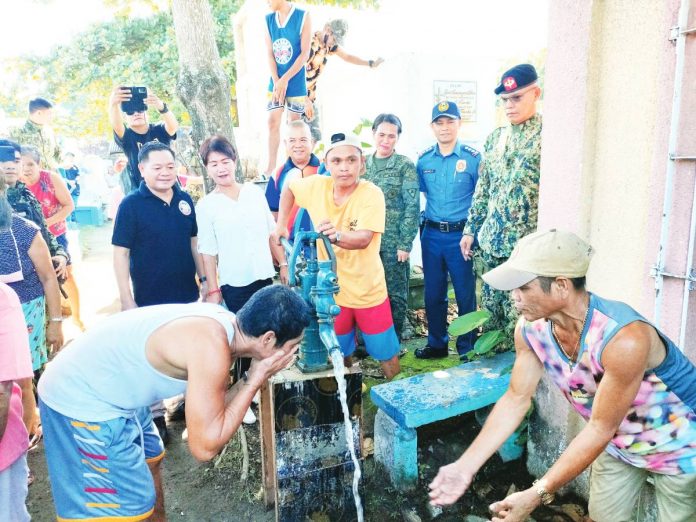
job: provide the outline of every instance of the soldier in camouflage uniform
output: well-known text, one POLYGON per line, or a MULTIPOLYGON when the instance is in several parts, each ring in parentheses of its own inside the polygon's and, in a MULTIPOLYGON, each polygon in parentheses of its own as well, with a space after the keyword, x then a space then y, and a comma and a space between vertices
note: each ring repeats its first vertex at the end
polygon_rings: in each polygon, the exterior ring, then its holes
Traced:
POLYGON ((375 118, 372 128, 375 140, 376 152, 367 157, 365 178, 378 186, 384 194, 386 207, 385 231, 381 238, 380 255, 384 268, 392 315, 397 336, 401 340, 407 311, 408 289, 410 270, 409 256, 414 238, 418 230, 419 210, 419 188, 415 166, 412 161, 405 156, 395 153, 395 146, 403 129, 399 118, 392 114, 380 114, 375 118))
POLYGON ((41 157, 41 169, 56 172, 61 160, 61 152, 51 125, 53 118, 53 105, 48 101, 42 98, 37 98, 30 101, 29 106, 29 117, 23 126, 15 129, 10 132, 12 139, 25 146, 30 145, 35 147, 39 150, 41 157))
POLYGON ((7 183, 6 196, 10 205, 13 209, 14 213, 34 223, 39 227, 43 238, 47 244, 52 258, 57 263, 56 272, 58 276, 65 276, 65 272, 68 256, 65 250, 57 241, 48 228, 39 202, 23 182, 18 180, 19 175, 20 149, 18 144, 8 140, 0 140, 0 147, 12 147, 15 151, 15 163, 11 161, 0 163, 0 172, 7 183))
MULTIPOLYGON (((537 73, 532 65, 523 64, 514 67, 503 74, 500 85, 495 89, 505 110, 510 125, 495 129, 486 140, 484 148, 484 161, 460 245, 465 258, 470 259, 473 253, 475 269, 478 276, 498 266, 507 260, 519 239, 535 231, 537 227, 542 118, 536 111, 536 103, 542 93, 537 84, 537 73), (478 240, 479 249, 473 252, 474 237, 478 240)), ((505 349, 512 348, 514 327, 518 316, 507 292, 501 292, 483 283, 480 305, 491 313, 491 318, 484 326, 484 331, 501 330, 506 331, 507 339, 499 347, 505 349)))

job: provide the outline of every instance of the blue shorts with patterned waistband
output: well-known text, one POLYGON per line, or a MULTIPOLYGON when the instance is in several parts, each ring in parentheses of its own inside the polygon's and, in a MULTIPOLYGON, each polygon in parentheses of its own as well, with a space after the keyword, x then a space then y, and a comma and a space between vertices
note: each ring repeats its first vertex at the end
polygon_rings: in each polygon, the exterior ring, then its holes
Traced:
POLYGON ((164 455, 164 447, 152 419, 149 408, 143 408, 133 411, 133 415, 100 422, 92 422, 70 418, 59 413, 40 401, 40 411, 44 437, 45 452, 57 519, 61 521, 92 519, 117 519, 127 521, 143 520, 151 516, 155 503, 155 490, 153 480, 148 464, 160 460, 164 455))

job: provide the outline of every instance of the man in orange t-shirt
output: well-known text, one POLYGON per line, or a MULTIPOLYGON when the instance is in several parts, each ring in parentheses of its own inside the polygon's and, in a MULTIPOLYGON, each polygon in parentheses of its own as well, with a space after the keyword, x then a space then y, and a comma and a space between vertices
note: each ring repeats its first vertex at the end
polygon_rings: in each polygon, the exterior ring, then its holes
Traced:
MULTIPOLYGON (((383 192, 373 183, 359 179, 365 162, 359 140, 354 135, 340 133, 332 135, 326 148, 325 163, 331 177, 315 176, 291 181, 282 191, 275 238, 288 237, 287 225, 290 212, 294 204, 306 209, 315 225, 316 231, 327 236, 334 246, 340 290, 335 299, 341 310, 335 322, 335 329, 344 355, 350 365, 350 357, 355 349, 355 325, 361 329, 368 353, 381 362, 385 376, 390 379, 400 371, 398 356, 399 342, 394 329, 383 267, 379 254, 381 238, 385 225, 385 205, 383 192)), ((326 258, 325 252, 319 248, 320 257, 326 258)))

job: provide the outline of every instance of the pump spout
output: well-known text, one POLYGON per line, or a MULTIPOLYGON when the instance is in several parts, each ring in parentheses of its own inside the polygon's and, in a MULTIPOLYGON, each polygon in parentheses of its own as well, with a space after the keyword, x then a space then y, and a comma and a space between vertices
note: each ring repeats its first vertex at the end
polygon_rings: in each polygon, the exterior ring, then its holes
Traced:
POLYGON ((329 322, 319 322, 319 335, 320 339, 326 348, 331 358, 332 352, 337 351, 342 357, 342 353, 333 325, 333 321, 329 322))

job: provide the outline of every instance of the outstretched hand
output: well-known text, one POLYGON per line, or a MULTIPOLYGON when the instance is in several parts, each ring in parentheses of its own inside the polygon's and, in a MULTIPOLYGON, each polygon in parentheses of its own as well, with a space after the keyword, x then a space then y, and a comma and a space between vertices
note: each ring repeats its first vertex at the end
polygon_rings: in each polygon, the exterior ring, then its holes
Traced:
POLYGON ((441 467, 437 475, 429 486, 430 490, 429 495, 431 505, 441 506, 453 504, 463 495, 473 482, 474 474, 467 471, 462 470, 456 462, 451 464, 441 467))
POLYGON ((522 522, 526 521, 528 517, 540 503, 540 498, 534 489, 528 489, 510 495, 503 500, 492 504, 488 507, 495 516, 491 520, 494 522, 522 522))

